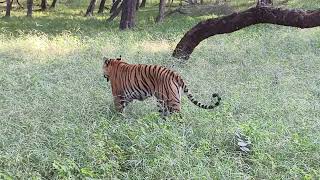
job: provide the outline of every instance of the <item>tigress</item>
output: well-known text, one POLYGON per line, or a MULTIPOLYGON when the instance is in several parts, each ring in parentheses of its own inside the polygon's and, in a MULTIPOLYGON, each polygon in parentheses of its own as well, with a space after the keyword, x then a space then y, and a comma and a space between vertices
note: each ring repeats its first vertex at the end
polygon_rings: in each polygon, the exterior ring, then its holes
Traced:
POLYGON ((165 67, 158 65, 134 64, 128 64, 121 58, 109 59, 104 56, 103 73, 108 82, 110 79, 112 90, 112 94, 114 98, 114 104, 117 111, 122 112, 126 105, 133 100, 136 99, 141 101, 149 97, 154 96, 156 97, 161 109, 159 111, 163 117, 174 112, 180 112, 181 108, 181 97, 182 91, 187 94, 188 99, 194 104, 205 109, 212 109, 220 104, 221 98, 217 93, 212 94, 212 98, 217 98, 217 101, 212 105, 204 105, 193 98, 193 95, 189 91, 183 80, 179 74, 165 67))

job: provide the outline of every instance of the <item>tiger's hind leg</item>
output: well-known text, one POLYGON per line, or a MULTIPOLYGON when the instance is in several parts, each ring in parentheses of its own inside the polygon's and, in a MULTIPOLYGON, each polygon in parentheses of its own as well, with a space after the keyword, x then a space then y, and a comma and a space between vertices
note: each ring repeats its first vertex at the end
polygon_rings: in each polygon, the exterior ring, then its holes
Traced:
POLYGON ((166 105, 168 109, 170 114, 175 113, 180 113, 181 109, 181 91, 182 91, 181 87, 177 88, 172 88, 176 86, 174 84, 173 81, 171 87, 172 87, 171 91, 174 93, 169 94, 168 97, 169 97, 167 101, 166 100, 166 105))
POLYGON ((168 108, 167 107, 163 100, 159 100, 158 98, 157 102, 158 102, 157 106, 159 107, 159 112, 162 117, 168 116, 169 114, 168 108))
MULTIPOLYGON (((170 115, 174 113, 176 113, 180 114, 181 107, 180 105, 180 101, 179 103, 171 101, 167 101, 165 102, 161 100, 158 100, 158 107, 160 108, 159 111, 161 115, 162 116, 164 117, 170 115)), ((180 116, 181 118, 181 115, 180 116)))

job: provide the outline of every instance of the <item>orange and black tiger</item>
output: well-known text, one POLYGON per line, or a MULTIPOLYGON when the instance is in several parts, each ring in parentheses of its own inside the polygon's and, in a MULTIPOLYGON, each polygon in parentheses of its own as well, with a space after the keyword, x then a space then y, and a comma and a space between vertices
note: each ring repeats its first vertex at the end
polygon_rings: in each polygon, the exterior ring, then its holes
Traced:
POLYGON ((214 93, 212 97, 218 100, 212 105, 205 105, 194 99, 192 94, 188 90, 183 80, 179 74, 169 69, 162 66, 156 65, 134 64, 129 64, 123 61, 121 58, 113 59, 104 58, 103 70, 105 79, 111 82, 112 92, 114 99, 114 103, 117 111, 122 112, 125 106, 130 102, 135 99, 142 101, 148 97, 155 96, 160 105, 161 109, 159 112, 165 116, 174 112, 180 112, 181 108, 181 97, 182 91, 187 94, 188 99, 196 105, 205 109, 212 109, 219 105, 221 100, 218 94, 214 93))

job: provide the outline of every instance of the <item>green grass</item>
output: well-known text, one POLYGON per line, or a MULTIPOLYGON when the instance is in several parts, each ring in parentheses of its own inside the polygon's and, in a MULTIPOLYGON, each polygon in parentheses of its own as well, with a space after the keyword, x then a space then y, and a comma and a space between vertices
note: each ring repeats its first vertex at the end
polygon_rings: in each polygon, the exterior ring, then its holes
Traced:
MULTIPOLYGON (((44 13, 36 12, 33 19, 24 18, 24 12, 12 11, 13 18, 0 19, 0 179, 107 179, 111 178, 132 179, 318 179, 320 175, 320 75, 320 28, 301 29, 269 25, 255 25, 230 34, 221 35, 207 39, 196 48, 189 61, 182 63, 171 57, 173 49, 185 32, 199 21, 209 16, 197 17, 171 16, 163 24, 153 24, 157 7, 141 10, 138 15, 137 27, 133 30, 122 32, 118 31, 118 21, 106 25, 104 15, 86 19, 79 9, 60 6, 58 10, 44 13), (102 56, 117 57, 121 54, 129 63, 159 64, 172 67, 181 74, 196 97, 207 103, 210 93, 217 92, 223 97, 221 106, 212 111, 199 109, 183 97, 182 110, 182 120, 174 116, 164 120, 159 117, 154 99, 130 104, 123 117, 114 112, 110 86, 102 76, 102 56), (252 153, 246 155, 237 150, 234 134, 239 128, 252 142, 252 153)), ((292 1, 287 2, 289 7, 319 8, 319 1, 292 1)))

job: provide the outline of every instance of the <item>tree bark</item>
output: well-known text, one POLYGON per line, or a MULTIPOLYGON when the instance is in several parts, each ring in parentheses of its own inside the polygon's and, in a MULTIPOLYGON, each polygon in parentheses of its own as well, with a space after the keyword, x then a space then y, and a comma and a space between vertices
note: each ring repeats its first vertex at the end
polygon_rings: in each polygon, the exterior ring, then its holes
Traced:
POLYGON ((121 18, 120 23, 120 29, 123 30, 133 28, 135 25, 135 14, 136 8, 135 10, 136 0, 124 0, 123 3, 121 18))
POLYGON ((156 22, 159 23, 163 21, 164 20, 165 10, 165 4, 166 0, 160 0, 159 7, 159 14, 156 19, 156 22))
POLYGON ((5 15, 6 17, 10 17, 11 8, 11 4, 10 0, 6 0, 6 14, 5 15))
MULTIPOLYGON (((16 0, 16 1, 19 6, 19 8, 23 8, 24 7, 20 4, 19 0, 16 0)), ((12 2, 13 2, 13 1, 12 0, 12 2)), ((12 8, 12 5, 11 6, 12 8)))
POLYGON ((41 11, 45 11, 47 8, 47 0, 41 0, 41 11))
POLYGON ((173 57, 179 58, 187 60, 194 49, 201 41, 209 37, 219 34, 230 33, 249 26, 254 24, 267 23, 288 26, 303 28, 310 28, 320 26, 320 9, 311 11, 306 11, 294 9, 286 9, 276 8, 269 6, 258 6, 249 9, 245 11, 238 13, 234 13, 230 15, 214 19, 210 19, 203 21, 199 23, 187 32, 177 45, 173 53, 173 57))
POLYGON ((33 0, 27 0, 27 15, 28 17, 32 17, 32 12, 33 4, 33 0))
POLYGON ((146 4, 146 0, 142 0, 141 5, 140 3, 140 8, 144 8, 146 4))
POLYGON ((98 13, 103 13, 104 12, 104 8, 105 6, 106 0, 101 0, 99 7, 98 13))
POLYGON ((93 16, 93 12, 95 7, 96 1, 97 0, 91 0, 86 12, 85 16, 93 16))
POLYGON ((50 8, 53 8, 53 10, 56 6, 57 0, 53 0, 52 4, 51 4, 50 8))
POLYGON ((257 5, 258 6, 268 6, 273 5, 273 4, 272 0, 258 0, 257 5))

